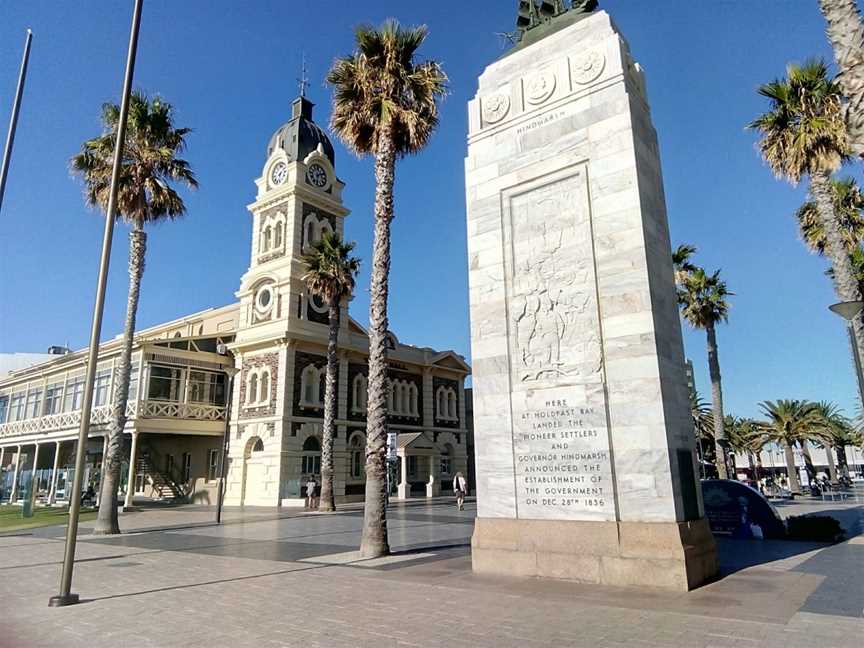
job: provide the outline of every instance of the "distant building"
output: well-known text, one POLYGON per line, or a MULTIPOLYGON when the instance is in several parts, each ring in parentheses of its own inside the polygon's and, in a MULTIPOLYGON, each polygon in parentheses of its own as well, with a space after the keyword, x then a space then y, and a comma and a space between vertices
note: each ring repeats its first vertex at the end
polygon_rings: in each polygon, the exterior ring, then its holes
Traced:
MULTIPOLYGON (((225 502, 229 505, 289 506, 303 504, 303 484, 310 475, 320 476, 324 386, 329 317, 326 305, 306 291, 301 256, 325 231, 343 232, 343 221, 349 212, 342 204, 343 183, 336 177, 334 148, 324 131, 312 121, 312 104, 301 96, 293 104, 293 117, 270 138, 256 200, 250 207, 253 231, 250 265, 240 282, 236 304, 197 313, 137 333, 127 415, 124 477, 127 504, 135 498, 175 498, 214 504, 222 465, 222 447, 229 401, 227 368, 238 368, 230 398, 229 444, 225 502)), ((431 497, 451 489, 454 472, 468 470, 465 380, 471 369, 459 354, 402 344, 392 332, 389 337, 389 429, 397 435, 394 495, 431 497)), ((6 468, 0 486, 5 498, 17 498, 35 463, 38 494, 50 503, 68 496, 67 475, 81 414, 86 350, 44 360, 0 379, 0 468, 6 468)), ((365 465, 368 337, 365 329, 349 316, 347 302, 341 307, 334 482, 337 501, 362 500, 365 487, 365 465)), ((104 437, 110 419, 120 338, 100 345, 86 477, 94 482, 100 472, 104 437)))
POLYGON ((57 346, 53 346, 48 349, 47 353, 23 353, 19 352, 9 353, 0 353, 0 379, 13 371, 22 369, 51 359, 58 355, 63 355, 69 352, 68 348, 57 346))

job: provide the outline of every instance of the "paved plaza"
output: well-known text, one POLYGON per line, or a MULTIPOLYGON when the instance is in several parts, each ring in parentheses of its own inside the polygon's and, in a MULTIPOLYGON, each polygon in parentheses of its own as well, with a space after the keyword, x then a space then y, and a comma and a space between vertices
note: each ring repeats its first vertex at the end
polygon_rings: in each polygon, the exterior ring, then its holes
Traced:
POLYGON ((63 529, 55 527, 0 537, 0 646, 20 648, 42 646, 86 647, 257 646, 337 647, 450 646, 538 647, 542 646, 645 647, 649 646, 827 648, 860 646, 864 632, 864 502, 828 502, 786 507, 784 514, 817 509, 839 515, 852 538, 836 546, 797 543, 719 541, 723 578, 689 594, 596 587, 564 582, 474 576, 470 564, 470 539, 475 511, 473 501, 460 513, 449 500, 394 505, 389 516, 392 557, 362 562, 356 555, 363 514, 357 507, 332 515, 228 511, 223 527, 212 526, 212 510, 193 507, 143 510, 123 516, 124 536, 98 538, 81 529, 74 588, 85 602, 72 608, 48 609, 46 600, 56 591, 63 550, 63 529))

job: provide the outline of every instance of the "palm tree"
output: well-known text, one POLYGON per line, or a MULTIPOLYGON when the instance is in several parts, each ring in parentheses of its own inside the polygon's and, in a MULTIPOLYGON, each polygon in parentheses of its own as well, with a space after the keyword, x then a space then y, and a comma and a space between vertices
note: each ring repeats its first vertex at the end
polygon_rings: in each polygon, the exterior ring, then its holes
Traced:
POLYGON ((426 26, 404 29, 392 19, 380 27, 360 26, 355 31, 356 49, 353 54, 336 60, 328 74, 327 81, 334 90, 331 127, 348 147, 360 156, 370 154, 375 157, 376 194, 374 211, 375 221, 370 300, 369 335, 369 374, 364 521, 360 552, 363 557, 375 557, 389 553, 386 517, 386 497, 387 391, 388 387, 386 345, 388 326, 387 304, 390 261, 390 228, 394 214, 393 193, 397 158, 419 152, 425 147, 438 124, 438 102, 445 95, 447 78, 440 64, 434 61, 416 62, 415 55, 429 33, 426 26))
MULTIPOLYGON (((835 210, 835 195, 832 189, 831 176, 848 157, 848 140, 843 115, 842 99, 838 84, 829 78, 826 63, 813 60, 801 66, 790 64, 787 69, 788 77, 763 85, 758 91, 770 101, 771 110, 749 124, 749 128, 762 132, 759 147, 763 157, 776 175, 796 184, 807 174, 810 178, 810 192, 814 200, 825 242, 824 246, 833 268, 836 292, 841 302, 861 301, 861 294, 849 256, 849 250, 844 241, 842 220, 835 210)), ((853 320, 854 338, 859 351, 864 350, 864 323, 860 316, 853 320)))
MULTIPOLYGON (((101 486, 100 504, 94 534, 119 534, 116 495, 119 483, 131 366, 131 355, 146 248, 145 225, 182 216, 186 212, 183 200, 170 183, 177 182, 196 189, 197 182, 188 162, 177 156, 185 149, 185 139, 191 129, 174 127, 172 106, 158 98, 150 99, 140 91, 131 95, 117 200, 117 218, 131 224, 129 259, 129 286, 121 352, 115 378, 115 389, 112 399, 112 414, 101 486)), ((72 172, 82 178, 85 186, 85 197, 88 204, 106 210, 108 201, 112 171, 112 162, 120 109, 116 104, 106 103, 102 110, 103 134, 84 143, 80 152, 71 159, 72 172)))
MULTIPOLYGON (((846 249, 849 254, 860 248, 861 243, 864 239, 864 196, 853 177, 842 179, 832 179, 831 184, 834 213, 839 221, 841 234, 846 249)), ((825 256, 827 241, 817 205, 813 200, 804 203, 797 213, 797 217, 803 240, 810 249, 821 256, 825 256)))
POLYGON ((845 445, 855 445, 855 431, 850 420, 844 415, 842 410, 834 403, 827 401, 821 401, 815 404, 821 420, 821 433, 816 441, 825 448, 831 481, 838 481, 838 473, 831 450, 836 451, 840 471, 843 477, 848 477, 848 466, 845 454, 845 445))
POLYGON ((828 23, 827 31, 840 71, 838 82, 847 100, 846 111, 846 120, 852 151, 859 156, 864 156, 864 23, 855 0, 820 0, 820 8, 828 23))
POLYGON ((729 447, 737 453, 743 454, 747 457, 749 469, 754 477, 758 479, 758 473, 761 466, 761 434, 755 421, 748 418, 741 418, 731 415, 726 415, 724 422, 724 428, 727 436, 729 447))
POLYGON ((695 246, 687 244, 680 244, 673 252, 673 265, 675 273, 675 281, 676 285, 681 285, 689 274, 695 271, 697 268, 690 260, 697 251, 695 246))
POLYGON ((713 413, 711 407, 704 402, 697 392, 691 390, 690 397, 690 403, 691 417, 693 422, 698 454, 698 458, 702 464, 700 467, 700 474, 704 476, 704 465, 710 462, 710 459, 714 457, 713 413))
POLYGON ((335 510, 333 483, 334 470, 333 463, 333 444, 336 414, 337 346, 340 321, 340 306, 344 299, 351 297, 355 284, 355 278, 360 268, 360 260, 350 255, 356 244, 343 242, 339 234, 327 232, 317 241, 311 245, 311 250, 301 258, 306 271, 303 278, 310 292, 323 300, 329 311, 329 330, 327 354, 327 367, 325 383, 324 416, 321 462, 322 481, 319 504, 319 511, 331 512, 335 510))
POLYGON ((760 408, 768 420, 758 423, 758 429, 763 433, 760 441, 763 445, 770 442, 777 443, 783 447, 786 460, 790 491, 795 492, 800 492, 800 485, 795 464, 793 449, 796 445, 803 446, 802 442, 820 423, 819 413, 813 403, 801 400, 779 400, 775 401, 765 401, 759 404, 760 408))
POLYGON ((706 330, 707 339, 709 371, 712 386, 713 428, 717 457, 717 469, 721 479, 726 479, 730 473, 729 467, 728 446, 724 430, 722 394, 722 385, 716 336, 716 324, 727 320, 729 306, 726 298, 734 294, 727 290, 726 283, 720 279, 719 270, 709 275, 701 268, 697 268, 685 277, 678 290, 678 300, 684 317, 693 328, 706 330))

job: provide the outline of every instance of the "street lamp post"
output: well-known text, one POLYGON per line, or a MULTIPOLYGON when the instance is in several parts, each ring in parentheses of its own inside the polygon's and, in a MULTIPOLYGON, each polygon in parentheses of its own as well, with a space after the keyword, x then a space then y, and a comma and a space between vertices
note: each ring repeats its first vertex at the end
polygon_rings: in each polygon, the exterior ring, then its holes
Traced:
POLYGON ((102 320, 118 191, 118 186, 129 106, 129 100, 134 71, 143 0, 135 0, 115 146, 108 206, 106 212, 100 263, 89 348, 76 456, 74 478, 71 495, 64 556, 59 594, 49 599, 49 607, 59 607, 77 604, 80 596, 71 592, 71 586, 78 527, 86 445, 88 439, 102 320))
POLYGON ((29 28, 26 34, 24 51, 20 68, 19 75, 10 123, 3 155, 2 165, 0 165, 0 208, 2 208, 3 199, 4 195, 7 176, 11 159, 11 154, 15 136, 22 97, 23 93, 32 41, 32 32, 29 28))
POLYGON ((853 320, 860 315, 861 311, 864 310, 864 302, 860 301, 851 301, 847 302, 842 302, 829 306, 830 310, 844 319, 847 324, 847 330, 850 340, 855 368, 860 399, 863 407, 864 405, 864 375, 862 371, 861 351, 858 347, 854 333, 853 326, 853 320))
POLYGON ((225 491, 226 467, 227 467, 230 436, 231 405, 233 400, 233 393, 234 379, 239 370, 235 367, 229 367, 224 369, 228 377, 228 382, 226 415, 220 471, 220 478, 218 487, 216 523, 221 525, 222 521, 222 510, 225 491))

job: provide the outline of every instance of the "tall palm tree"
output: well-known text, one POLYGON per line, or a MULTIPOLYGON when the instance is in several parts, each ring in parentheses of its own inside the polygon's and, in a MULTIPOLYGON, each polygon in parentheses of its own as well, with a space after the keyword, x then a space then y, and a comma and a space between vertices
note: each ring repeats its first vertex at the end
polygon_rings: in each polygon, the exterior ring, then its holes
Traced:
POLYGON ((778 400, 776 401, 765 401, 759 404, 760 408, 767 420, 758 423, 758 428, 762 434, 761 444, 770 442, 777 443, 783 447, 787 466, 787 474, 791 492, 801 492, 794 457, 794 449, 796 445, 803 447, 802 443, 820 422, 818 411, 813 403, 801 400, 778 400))
POLYGON ((827 33, 834 50, 835 57, 840 71, 838 82, 846 98, 846 121, 852 150, 857 155, 864 156, 864 24, 856 0, 820 0, 820 8, 828 23, 827 33))
POLYGON ((391 220, 394 216, 393 193, 397 158, 422 151, 438 125, 438 102, 445 96, 447 78, 440 64, 434 61, 415 61, 415 55, 429 33, 425 26, 405 29, 392 19, 380 27, 360 26, 355 31, 356 49, 353 54, 336 60, 326 78, 334 92, 331 126, 347 147, 359 155, 372 154, 375 159, 376 194, 374 212, 375 222, 370 297, 369 342, 370 346, 364 520, 360 551, 363 557, 375 557, 389 553, 386 517, 387 362, 386 339, 388 328, 387 306, 389 286, 391 220))
MULTIPOLYGON (((848 157, 849 145, 843 114, 842 98, 838 84, 829 77, 827 65, 822 61, 814 60, 801 65, 789 64, 786 77, 761 86, 758 92, 770 101, 770 110, 749 124, 749 128, 761 131, 759 147, 763 157, 776 175, 796 184, 806 175, 810 177, 810 189, 824 236, 826 253, 832 264, 837 295, 842 302, 861 301, 861 295, 844 239, 841 218, 836 212, 831 176, 848 157)), ((864 351, 864 322, 860 316, 853 320, 854 338, 859 351, 864 351)))
POLYGON ((716 336, 716 325, 727 320, 729 307, 727 298, 733 294, 727 290, 726 283, 720 279, 720 270, 708 275, 703 268, 697 268, 686 277, 678 289, 678 299, 684 319, 695 329, 705 329, 707 338, 709 372, 712 388, 713 420, 713 428, 717 457, 717 469, 721 479, 726 479, 730 473, 729 466, 728 445, 724 430, 724 424, 721 377, 716 336))
POLYGON ((355 285, 355 278, 360 268, 360 260, 350 255, 356 245, 352 242, 344 242, 338 233, 327 232, 316 242, 312 244, 309 252, 301 258, 305 271, 303 279, 311 293, 321 298, 328 307, 329 325, 325 387, 323 436, 322 440, 321 469, 322 482, 318 510, 328 512, 335 510, 333 483, 334 472, 333 459, 333 444, 336 414, 336 388, 338 364, 337 347, 340 322, 340 307, 343 301, 351 296, 355 285))
MULTIPOLYGON (((196 189, 197 182, 188 162, 178 156, 184 151, 189 128, 175 128, 173 106, 157 98, 150 99, 139 91, 131 95, 117 200, 117 218, 131 225, 129 256, 129 287, 121 353, 116 371, 112 401, 112 414, 100 493, 100 504, 94 534, 119 534, 116 494, 119 486, 127 402, 130 379, 132 346, 146 250, 145 225, 182 216, 186 211, 183 199, 171 185, 176 182, 196 189)), ((84 143, 80 152, 71 159, 71 169, 84 181, 86 202, 92 206, 107 210, 112 171, 113 155, 120 110, 116 104, 106 103, 102 110, 103 134, 84 143)))

